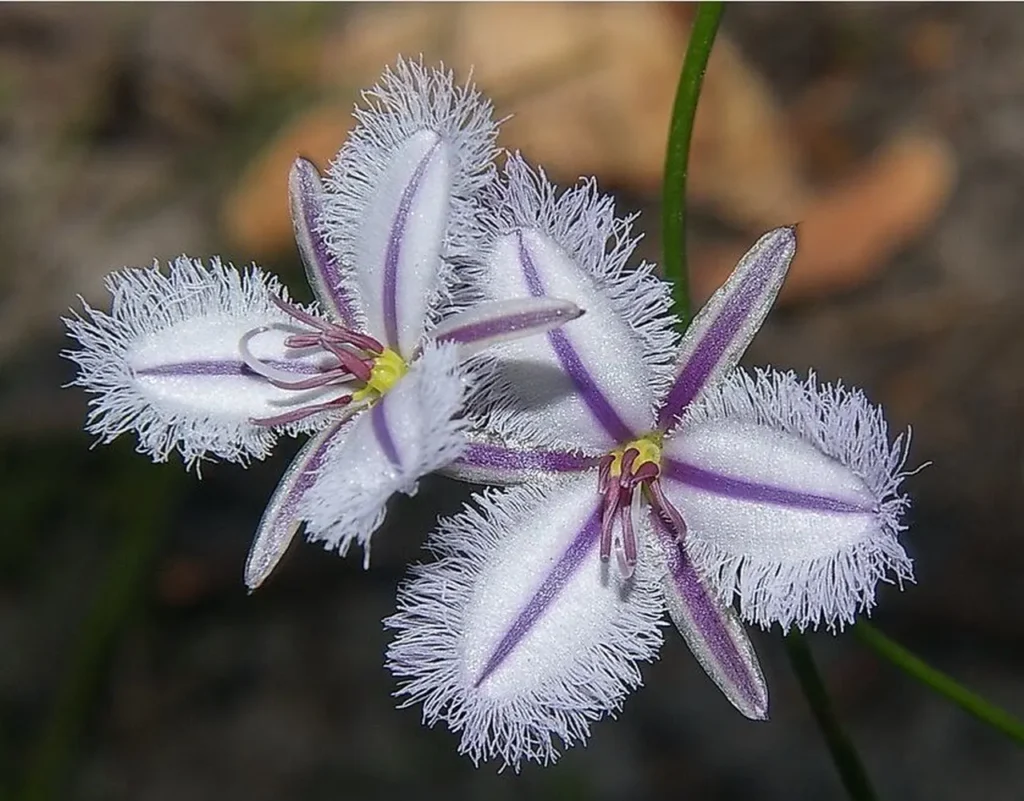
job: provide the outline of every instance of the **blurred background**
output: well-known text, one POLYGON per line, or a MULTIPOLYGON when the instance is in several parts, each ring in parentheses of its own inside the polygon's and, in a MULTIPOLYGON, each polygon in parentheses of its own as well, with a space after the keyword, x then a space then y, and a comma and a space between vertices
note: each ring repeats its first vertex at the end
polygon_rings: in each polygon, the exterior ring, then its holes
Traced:
MULTIPOLYGON (((667 124, 692 9, 688 4, 356 5, 4 4, 0 9, 0 686, 0 797, 172 801, 369 798, 700 799, 841 799, 842 789, 787 665, 778 632, 754 634, 772 692, 772 721, 752 724, 731 709, 673 636, 618 720, 598 723, 589 747, 571 749, 555 768, 526 767, 518 777, 460 759, 451 733, 421 727, 418 710, 394 710, 380 621, 393 607, 395 588, 437 514, 458 509, 468 490, 439 478, 425 481, 417 498, 399 500, 375 541, 372 570, 299 541, 267 585, 247 597, 240 573, 254 527, 297 442, 249 469, 210 464, 200 480, 175 465, 151 466, 128 439, 90 450, 84 393, 60 387, 73 376, 59 319, 79 294, 105 307, 101 279, 111 268, 214 253, 279 272, 301 298, 307 293, 289 232, 286 169, 299 152, 325 165, 348 131, 352 102, 399 53, 441 59, 465 78, 469 69, 508 121, 501 139, 564 183, 594 173, 626 211, 641 211, 642 257, 660 258, 659 192, 667 124)), ((1024 713, 1024 325, 1024 9, 1016 5, 730 5, 709 69, 692 155, 690 252, 697 295, 706 296, 759 233, 773 225, 801 220, 801 251, 778 307, 745 359, 859 385, 887 408, 892 428, 915 427, 911 464, 934 463, 906 483, 916 501, 904 543, 917 562, 917 586, 882 589, 876 624, 932 662, 1017 714, 1024 713)), ((911 682, 853 638, 810 635, 837 705, 884 799, 1015 799, 1024 797, 1024 757, 1011 743, 911 682)))

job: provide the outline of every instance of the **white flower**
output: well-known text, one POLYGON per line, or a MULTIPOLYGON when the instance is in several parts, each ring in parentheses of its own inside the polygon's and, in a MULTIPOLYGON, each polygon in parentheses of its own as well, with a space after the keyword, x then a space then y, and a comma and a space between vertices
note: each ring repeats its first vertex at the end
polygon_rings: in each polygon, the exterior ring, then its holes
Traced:
POLYGON ((703 668, 740 712, 754 720, 767 717, 767 687, 741 619, 768 627, 842 626, 873 605, 877 581, 911 578, 911 565, 896 537, 907 501, 898 491, 906 449, 903 437, 890 444, 883 415, 858 392, 769 370, 749 374, 734 367, 772 306, 797 246, 794 229, 780 228, 762 236, 679 341, 674 337, 667 286, 653 277, 648 264, 629 272, 630 228, 590 181, 559 195, 515 156, 506 167, 506 180, 488 189, 484 244, 489 272, 482 281, 491 299, 557 294, 587 308, 586 316, 536 339, 494 348, 488 384, 475 394, 475 440, 449 471, 479 483, 525 485, 477 496, 477 506, 443 523, 431 543, 441 560, 418 568, 400 594, 399 612, 386 622, 398 632, 388 655, 407 704, 422 702, 425 722, 443 720, 462 736, 460 749, 475 761, 496 758, 517 769, 522 760, 554 761, 558 746, 585 740, 590 722, 617 710, 629 690, 641 684, 637 662, 655 657, 660 643, 659 621, 665 608, 703 668))
POLYGON ((366 547, 393 492, 415 493, 419 477, 448 463, 466 445, 460 408, 467 381, 458 361, 491 343, 551 328, 581 314, 573 304, 546 298, 483 304, 468 310, 479 193, 493 178, 496 129, 489 106, 472 87, 454 86, 452 75, 401 60, 366 97, 368 107, 356 111, 358 125, 332 165, 324 187, 315 166, 299 158, 291 169, 289 191, 296 238, 317 303, 308 309, 290 301, 280 282, 255 267, 241 273, 215 259, 209 266, 183 257, 162 270, 125 270, 107 278, 113 306, 109 314, 88 307, 65 323, 81 347, 66 354, 80 366, 77 384, 94 394, 87 428, 106 442, 127 431, 137 431, 140 451, 161 462, 177 451, 189 466, 208 455, 242 463, 266 456, 279 433, 315 432, 285 474, 264 515, 246 565, 245 580, 250 589, 258 586, 275 566, 303 520, 309 536, 345 553, 353 541, 366 547))

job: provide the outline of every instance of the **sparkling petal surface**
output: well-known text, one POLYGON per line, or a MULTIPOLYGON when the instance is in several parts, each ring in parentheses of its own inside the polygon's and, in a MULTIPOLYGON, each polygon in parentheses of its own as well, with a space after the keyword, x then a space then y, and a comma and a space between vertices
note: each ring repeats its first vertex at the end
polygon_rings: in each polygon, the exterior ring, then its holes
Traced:
POLYGON ((500 361, 502 375, 509 387, 509 403, 539 426, 553 443, 597 451, 606 450, 653 426, 650 373, 641 356, 639 339, 588 275, 572 262, 556 243, 537 231, 520 231, 497 240, 488 260, 487 294, 492 297, 507 298, 548 295, 568 299, 587 312, 583 316, 548 335, 498 346, 490 352, 500 361))
POLYGON ((434 132, 425 130, 412 136, 394 153, 366 211, 358 234, 356 256, 358 268, 356 278, 366 312, 369 331, 405 357, 411 356, 424 331, 430 299, 437 293, 442 242, 448 215, 451 184, 450 148, 434 132))
POLYGON ((399 613, 387 622, 400 633, 389 650, 389 663, 395 673, 408 680, 400 693, 413 701, 423 701, 426 720, 445 719, 453 730, 462 731, 462 750, 476 760, 497 757, 516 767, 523 758, 549 762, 557 756, 557 739, 568 745, 587 736, 590 722, 617 709, 628 690, 640 683, 637 661, 652 658, 661 640, 657 624, 662 611, 656 580, 646 574, 625 585, 598 560, 599 506, 593 474, 559 482, 544 491, 524 487, 482 497, 482 511, 469 510, 445 524, 434 543, 446 559, 424 567, 400 595, 399 613))
MULTIPOLYGON (((300 406, 323 402, 347 393, 347 386, 328 386, 299 392, 277 387, 252 372, 240 359, 238 342, 246 332, 263 324, 281 322, 270 319, 240 319, 233 316, 216 315, 190 319, 145 337, 128 350, 127 362, 141 392, 153 404, 176 414, 205 415, 241 421, 277 415, 300 406)), ((295 331, 273 328, 250 338, 248 347, 253 356, 298 379, 317 375, 319 365, 334 365, 334 361, 326 354, 308 356, 285 347, 284 340, 295 331)))
POLYGON ((666 467, 665 493, 684 515, 690 536, 736 554, 757 554, 758 558, 783 561, 829 555, 866 537, 877 523, 873 511, 876 502, 862 480, 847 468, 798 437, 755 424, 722 420, 685 429, 666 441, 665 454, 671 462, 666 467), (695 480, 685 467, 691 467, 729 481, 695 480))

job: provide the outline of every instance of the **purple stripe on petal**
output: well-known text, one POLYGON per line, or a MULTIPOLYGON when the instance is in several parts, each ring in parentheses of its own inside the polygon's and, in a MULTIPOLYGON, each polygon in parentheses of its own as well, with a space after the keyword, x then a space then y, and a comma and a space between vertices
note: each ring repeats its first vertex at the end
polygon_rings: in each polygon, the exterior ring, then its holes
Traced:
POLYGON ((385 411, 385 401, 381 400, 374 405, 370 412, 374 434, 382 451, 390 462, 397 467, 401 467, 399 456, 388 426, 385 411))
POLYGON ((287 549, 300 523, 298 507, 303 496, 313 485, 334 438, 349 420, 343 419, 333 423, 316 435, 310 438, 297 455, 283 476, 262 518, 245 566, 245 582, 250 591, 256 589, 267 577, 278 563, 287 549))
POLYGON ((597 466, 597 458, 564 452, 543 450, 515 450, 496 445, 486 444, 471 444, 455 463, 477 468, 519 471, 572 472, 585 470, 597 466))
POLYGON ((544 579, 532 598, 513 621, 491 655, 473 686, 478 687, 499 668, 569 582, 598 541, 600 530, 600 510, 596 509, 544 579))
POLYGON ((697 489, 737 500, 775 505, 821 512, 863 514, 873 512, 870 508, 844 500, 741 479, 725 475, 666 457, 663 462, 663 474, 668 478, 697 489))
MULTIPOLYGON (((637 438, 602 392, 582 361, 569 339, 562 330, 555 330, 547 333, 550 343, 563 369, 569 377, 580 396, 596 420, 616 442, 624 443, 637 438)), ((547 295, 539 273, 520 231, 518 238, 519 257, 522 270, 529 290, 534 297, 547 295)))
POLYGON ((355 306, 344 288, 340 264, 331 252, 320 230, 320 218, 323 213, 324 188, 320 180, 320 173, 312 162, 298 157, 292 165, 288 178, 288 198, 291 204, 292 226, 295 232, 295 242, 306 270, 306 278, 320 302, 332 316, 348 328, 356 328, 356 313, 355 306))
POLYGON ((756 254, 756 260, 746 271, 746 278, 734 287, 717 315, 710 323, 677 374, 675 381, 659 412, 658 423, 663 428, 670 426, 701 391, 714 371, 738 344, 737 337, 754 312, 762 308, 766 292, 776 283, 781 284, 779 265, 788 265, 787 252, 794 249, 795 235, 792 229, 779 229, 770 235, 765 248, 756 254))
POLYGON ((752 647, 738 622, 727 618, 729 611, 709 593, 674 536, 657 514, 652 513, 651 518, 659 537, 675 596, 668 600, 674 621, 701 665, 736 707, 748 717, 763 719, 767 714, 767 691, 752 647))
MULTIPOLYGON (((229 360, 214 360, 212 361, 193 361, 160 365, 138 369, 133 372, 137 376, 165 376, 169 377, 184 376, 240 376, 263 379, 241 361, 229 360)), ((321 371, 316 365, 291 361, 275 361, 271 360, 266 362, 268 365, 300 375, 318 375, 321 371)))
POLYGON ((437 341, 464 344, 490 339, 495 339, 522 331, 547 327, 573 319, 579 314, 574 315, 561 308, 540 309, 504 315, 454 328, 436 337, 437 341))
POLYGON ((397 350, 399 344, 397 298, 398 269, 402 246, 411 209, 416 195, 420 188, 429 163, 441 144, 439 139, 422 158, 403 192, 390 232, 385 254, 383 293, 383 310, 385 331, 388 347, 397 350))

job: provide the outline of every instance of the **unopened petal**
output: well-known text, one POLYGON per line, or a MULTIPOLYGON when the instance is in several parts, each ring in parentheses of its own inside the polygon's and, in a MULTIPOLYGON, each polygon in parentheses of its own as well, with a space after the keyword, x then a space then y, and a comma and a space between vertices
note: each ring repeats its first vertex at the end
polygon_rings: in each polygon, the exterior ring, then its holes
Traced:
POLYGON ((542 297, 531 297, 499 301, 483 302, 448 318, 430 332, 431 339, 440 343, 453 343, 459 346, 461 356, 465 358, 495 345, 547 333, 581 316, 584 312, 574 303, 556 298, 542 297))
POLYGON ((747 718, 766 719, 768 712, 768 690, 755 651, 735 612, 706 587, 673 532, 653 511, 651 521, 656 532, 660 551, 665 563, 665 574, 662 581, 666 604, 671 618, 699 663, 732 704, 747 718))
MULTIPOLYGON (((325 356, 308 356, 283 347, 292 320, 271 301, 272 296, 287 297, 277 280, 256 268, 241 272, 214 259, 209 266, 183 257, 172 263, 166 273, 159 268, 126 270, 109 276, 107 285, 113 297, 110 314, 86 306, 84 315, 65 320, 70 334, 82 347, 64 354, 78 364, 81 372, 74 383, 95 394, 87 428, 107 443, 126 431, 137 431, 140 451, 161 462, 177 450, 190 465, 206 454, 240 462, 265 456, 276 437, 275 431, 253 423, 252 418, 277 416, 298 405, 326 402, 344 393, 343 387, 327 386, 303 392, 280 389, 251 371, 245 363, 239 344, 246 332, 267 328, 249 339, 250 353, 282 375, 316 376, 325 356)), ((281 428, 289 432, 314 429, 324 425, 323 414, 281 428)))
POLYGON ((897 538, 908 501, 898 490, 907 451, 903 436, 890 443, 881 409, 871 406, 860 392, 798 379, 794 374, 736 372, 690 409, 676 433, 665 442, 665 492, 684 517, 687 527, 687 549, 700 573, 729 603, 735 595, 743 618, 766 627, 777 621, 783 628, 817 626, 841 627, 873 606, 876 582, 911 579, 911 564, 897 538))
POLYGON ((388 652, 388 665, 403 684, 398 694, 410 703, 422 703, 425 723, 441 720, 461 736, 460 751, 478 761, 496 759, 517 769, 523 760, 549 763, 557 758, 560 749, 586 740, 591 722, 618 710, 627 692, 642 683, 637 663, 654 658, 661 641, 658 623, 663 610, 656 579, 642 565, 632 581, 624 583, 599 560, 600 509, 592 475, 560 482, 544 490, 523 487, 478 496, 480 510, 470 509, 444 523, 431 544, 441 561, 418 568, 412 581, 400 589, 399 612, 385 623, 398 632, 388 652))
POLYGON ((465 388, 458 366, 458 353, 456 347, 429 345, 403 378, 367 411, 360 415, 324 460, 313 486, 304 494, 299 507, 302 518, 306 521, 309 538, 345 554, 353 542, 363 546, 368 564, 370 537, 383 521, 387 501, 396 491, 411 495, 417 491, 419 478, 448 464, 461 453, 465 445, 465 422, 459 415, 465 388))
POLYGON ((692 322, 685 335, 676 358, 676 373, 672 386, 659 411, 658 425, 664 430, 672 427, 677 418, 705 387, 711 386, 734 367, 763 323, 782 285, 796 250, 796 233, 793 227, 776 228, 761 237, 743 257, 726 283, 711 297, 692 322))
POLYGON ((296 158, 289 175, 289 200, 297 247, 302 258, 308 282, 324 312, 347 328, 360 329, 365 325, 364 315, 352 290, 351 281, 347 280, 337 257, 328 246, 321 227, 325 195, 325 191, 317 167, 306 159, 296 158))
POLYGON ((358 292, 370 332, 408 360, 427 326, 440 317, 438 302, 450 298, 456 286, 451 263, 466 258, 475 246, 476 194, 492 178, 497 128, 491 117, 491 106, 471 86, 456 87, 452 74, 401 60, 395 69, 386 71, 379 85, 365 94, 368 106, 356 110, 357 126, 329 170, 322 230, 358 292))
POLYGON ((654 401, 660 388, 667 386, 674 343, 667 286, 652 276, 650 264, 631 269, 626 264, 636 244, 628 220, 615 217, 612 199, 600 196, 591 181, 559 194, 542 174, 536 174, 517 156, 507 162, 505 181, 487 192, 488 212, 483 221, 489 237, 484 249, 487 268, 482 284, 485 296, 493 299, 550 296, 563 298, 586 310, 586 315, 545 336, 503 345, 489 351, 499 368, 478 403, 488 428, 507 438, 551 446, 574 446, 600 453, 651 429, 654 422, 654 401))
POLYGON ((323 465, 327 452, 341 441, 348 424, 348 420, 338 420, 310 438, 296 456, 280 481, 263 515, 246 562, 244 575, 245 583, 250 590, 254 590, 264 582, 282 558, 302 522, 299 509, 305 493, 313 486, 317 473, 323 465))

